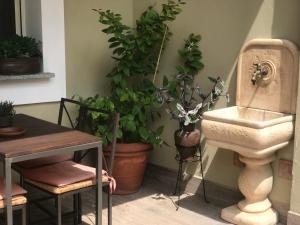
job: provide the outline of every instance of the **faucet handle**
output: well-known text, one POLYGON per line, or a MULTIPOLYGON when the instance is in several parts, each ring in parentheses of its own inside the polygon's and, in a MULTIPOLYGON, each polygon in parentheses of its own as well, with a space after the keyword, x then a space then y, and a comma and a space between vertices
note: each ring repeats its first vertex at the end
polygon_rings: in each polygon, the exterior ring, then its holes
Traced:
POLYGON ((264 76, 266 76, 267 75, 269 71, 267 67, 262 67, 261 71, 261 75, 264 76))

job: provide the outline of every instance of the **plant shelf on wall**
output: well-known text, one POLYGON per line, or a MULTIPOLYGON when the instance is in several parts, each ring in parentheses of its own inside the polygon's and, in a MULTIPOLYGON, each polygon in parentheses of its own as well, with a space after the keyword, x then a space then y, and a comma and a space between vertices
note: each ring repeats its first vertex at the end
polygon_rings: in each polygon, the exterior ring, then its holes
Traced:
POLYGON ((1 75, 0 77, 0 81, 18 80, 22 80, 39 79, 48 79, 56 77, 54 73, 45 72, 41 72, 41 73, 34 74, 18 75, 1 75))

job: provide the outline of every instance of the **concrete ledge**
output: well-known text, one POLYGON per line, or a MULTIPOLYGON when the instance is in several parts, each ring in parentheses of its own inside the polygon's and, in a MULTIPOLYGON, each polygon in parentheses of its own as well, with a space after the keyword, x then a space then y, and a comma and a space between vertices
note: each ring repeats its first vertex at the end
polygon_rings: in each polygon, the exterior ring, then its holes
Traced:
POLYGON ((0 81, 17 80, 21 80, 38 79, 47 79, 55 77, 55 75, 54 73, 50 73, 44 72, 46 73, 42 72, 44 73, 31 74, 21 75, 0 75, 0 81))
MULTIPOLYGON (((206 188, 206 194, 208 199, 211 203, 221 207, 226 207, 234 204, 244 198, 242 194, 238 190, 234 190, 216 183, 209 181, 205 180, 206 188)), ((152 164, 148 164, 146 172, 146 176, 156 180, 163 184, 169 188, 170 192, 174 191, 176 182, 177 175, 177 171, 173 170, 163 167, 152 164)), ((197 194, 203 196, 202 179, 198 178, 189 175, 185 175, 182 186, 182 190, 188 193, 197 194)), ((289 206, 280 202, 272 202, 273 208, 277 210, 279 214, 279 219, 281 223, 286 224, 289 206)), ((300 217, 297 217, 296 223, 292 223, 289 225, 300 225, 300 217)), ((293 213, 292 218, 294 222, 296 216, 293 213)))
POLYGON ((288 225, 299 225, 300 223, 300 214, 292 211, 288 211, 287 224, 288 225))

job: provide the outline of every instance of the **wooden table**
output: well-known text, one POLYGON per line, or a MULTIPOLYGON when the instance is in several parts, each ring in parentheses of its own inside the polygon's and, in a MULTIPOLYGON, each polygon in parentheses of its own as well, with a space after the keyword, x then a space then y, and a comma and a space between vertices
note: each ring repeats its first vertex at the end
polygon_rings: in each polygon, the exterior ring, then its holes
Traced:
POLYGON ((4 164, 5 197, 7 225, 13 225, 12 200, 11 190, 12 180, 12 164, 18 162, 39 158, 68 153, 95 148, 97 149, 97 181, 96 190, 97 194, 96 201, 96 225, 101 225, 102 221, 102 181, 101 177, 102 165, 102 144, 98 137, 64 127, 42 120, 22 114, 18 114, 15 118, 14 126, 25 128, 27 131, 22 136, 10 138, 5 137, 0 137, 0 160, 2 160, 4 164))

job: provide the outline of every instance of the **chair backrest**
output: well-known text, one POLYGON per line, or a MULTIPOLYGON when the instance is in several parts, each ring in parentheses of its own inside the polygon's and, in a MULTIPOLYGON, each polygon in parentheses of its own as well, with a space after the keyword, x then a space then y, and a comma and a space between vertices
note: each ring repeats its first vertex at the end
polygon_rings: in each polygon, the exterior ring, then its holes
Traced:
MULTIPOLYGON (((72 99, 62 98, 60 104, 58 120, 58 124, 62 126, 64 112, 65 112, 70 126, 74 129, 79 130, 85 132, 88 127, 88 121, 91 112, 107 113, 105 111, 90 107, 81 102, 72 99), (75 111, 73 106, 72 108, 73 112, 70 113, 69 109, 71 109, 67 107, 67 104, 78 107, 75 111)), ((119 113, 115 112, 111 117, 110 122, 111 120, 112 128, 111 126, 113 136, 112 137, 112 141, 111 146, 112 144, 111 153, 109 159, 109 164, 103 156, 104 166, 110 176, 112 176, 116 147, 117 139, 117 131, 119 127, 119 123, 120 117, 119 113)), ((90 149, 83 154, 80 152, 76 152, 74 155, 74 160, 77 162, 81 161, 90 151, 90 149)))

